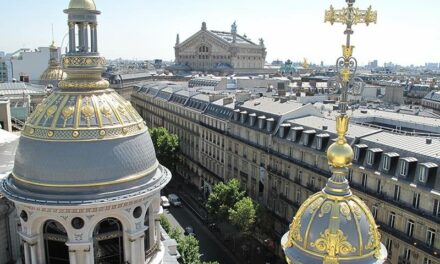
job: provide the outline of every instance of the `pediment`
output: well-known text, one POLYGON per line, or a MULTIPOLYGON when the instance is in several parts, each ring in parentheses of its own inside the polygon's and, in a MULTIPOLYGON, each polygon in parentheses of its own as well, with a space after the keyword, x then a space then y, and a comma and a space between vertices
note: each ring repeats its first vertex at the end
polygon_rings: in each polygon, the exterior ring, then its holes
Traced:
POLYGON ((221 50, 228 51, 230 47, 230 44, 208 31, 202 30, 201 30, 177 46, 180 50, 181 52, 187 50, 196 50, 200 45, 204 44, 210 47, 214 47, 218 50, 221 50))

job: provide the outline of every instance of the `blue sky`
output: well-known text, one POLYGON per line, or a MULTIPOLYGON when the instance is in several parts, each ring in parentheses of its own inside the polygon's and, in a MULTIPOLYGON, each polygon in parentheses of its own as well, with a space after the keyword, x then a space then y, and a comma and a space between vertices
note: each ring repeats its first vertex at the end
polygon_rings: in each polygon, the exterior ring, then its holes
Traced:
MULTIPOLYGON (((336 9, 345 6, 345 1, 340 0, 197 0, 94 0, 102 14, 99 18, 98 36, 100 52, 108 58, 145 59, 161 58, 166 59, 173 59, 176 34, 179 33, 182 41, 200 29, 201 21, 206 21, 208 29, 229 31, 232 23, 236 19, 239 32, 256 41, 261 37, 265 39, 268 52, 267 60, 271 61, 278 58, 284 60, 288 58, 298 61, 305 57, 318 64, 322 60, 327 64, 332 64, 341 53, 341 46, 344 42, 343 25, 323 24, 324 11, 332 4, 336 9)), ((390 61, 405 65, 429 62, 440 62, 440 1, 436 0, 358 0, 355 5, 363 9, 367 8, 370 4, 378 11, 378 25, 359 25, 354 28, 353 44, 355 48, 354 54, 362 64, 377 58, 381 63, 390 61)), ((61 11, 68 6, 68 0, 0 0, 0 9, 2 13, 0 51, 12 52, 22 47, 34 48, 51 44, 51 25, 54 24, 55 41, 59 46, 67 30, 66 15, 61 11)))

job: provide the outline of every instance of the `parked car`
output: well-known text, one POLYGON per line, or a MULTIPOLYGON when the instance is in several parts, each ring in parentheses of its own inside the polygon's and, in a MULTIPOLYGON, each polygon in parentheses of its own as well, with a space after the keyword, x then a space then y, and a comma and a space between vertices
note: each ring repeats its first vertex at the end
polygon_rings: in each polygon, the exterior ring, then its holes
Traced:
POLYGON ((188 226, 184 228, 184 235, 189 236, 187 235, 195 236, 194 229, 190 226, 188 226))
POLYGON ((182 205, 180 198, 175 194, 170 194, 168 195, 168 199, 170 203, 170 204, 176 207, 181 207, 182 205))
POLYGON ((165 196, 161 196, 161 206, 164 208, 168 208, 170 207, 170 203, 167 197, 165 196))

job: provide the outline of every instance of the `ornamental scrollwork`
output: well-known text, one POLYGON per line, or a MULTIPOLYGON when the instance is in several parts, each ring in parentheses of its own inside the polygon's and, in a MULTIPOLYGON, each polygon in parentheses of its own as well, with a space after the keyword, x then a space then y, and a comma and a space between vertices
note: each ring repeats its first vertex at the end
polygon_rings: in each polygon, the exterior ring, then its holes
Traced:
POLYGON ((329 228, 324 231, 325 232, 320 234, 320 238, 316 239, 315 241, 310 243, 311 246, 316 248, 319 251, 324 252, 330 257, 334 257, 339 255, 344 256, 342 255, 347 255, 356 251, 356 248, 351 245, 351 244, 344 235, 342 230, 337 230, 336 233, 332 233, 329 228))

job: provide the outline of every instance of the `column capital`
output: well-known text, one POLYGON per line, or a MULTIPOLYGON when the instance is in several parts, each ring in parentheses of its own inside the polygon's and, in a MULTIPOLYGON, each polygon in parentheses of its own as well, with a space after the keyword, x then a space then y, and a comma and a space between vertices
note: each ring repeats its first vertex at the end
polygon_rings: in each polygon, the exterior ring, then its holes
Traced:
POLYGON ((27 243, 31 246, 32 246, 38 243, 39 238, 39 234, 34 235, 30 235, 22 232, 19 232, 20 237, 24 240, 23 241, 27 243))
POLYGON ((65 244, 69 247, 69 251, 81 251, 88 252, 92 249, 93 245, 93 242, 83 242, 69 241, 65 244))
POLYGON ((133 242, 139 239, 144 237, 145 235, 145 230, 146 230, 150 227, 143 227, 143 228, 134 232, 130 233, 126 233, 127 237, 129 241, 133 242))

